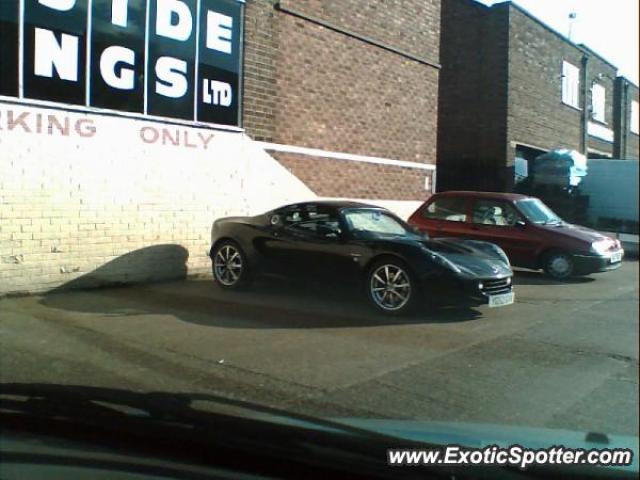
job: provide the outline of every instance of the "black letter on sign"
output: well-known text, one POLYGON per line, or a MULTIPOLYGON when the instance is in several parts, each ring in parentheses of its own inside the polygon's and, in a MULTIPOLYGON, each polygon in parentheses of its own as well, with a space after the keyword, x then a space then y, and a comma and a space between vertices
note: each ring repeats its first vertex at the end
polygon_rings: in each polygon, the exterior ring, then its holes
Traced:
POLYGON ((196 93, 198 97, 197 109, 197 120, 200 121, 235 126, 239 125, 239 88, 241 16, 241 3, 231 0, 202 0, 201 4, 198 82, 196 86, 196 93))
POLYGON ((18 96, 18 47, 19 43, 18 39, 19 29, 18 24, 19 16, 18 7, 19 3, 15 1, 0 1, 0 95, 13 96, 18 96))
POLYGON ((148 76, 146 83, 148 102, 147 114, 194 120, 194 68, 195 44, 196 0, 150 0, 148 67, 148 76))
POLYGON ((24 51, 24 97, 33 98, 81 105, 85 105, 86 35, 87 0, 25 0, 24 51))
POLYGON ((144 33, 146 10, 146 0, 93 0, 92 5, 91 95, 90 106, 142 113, 143 109, 144 93, 145 37, 144 33))

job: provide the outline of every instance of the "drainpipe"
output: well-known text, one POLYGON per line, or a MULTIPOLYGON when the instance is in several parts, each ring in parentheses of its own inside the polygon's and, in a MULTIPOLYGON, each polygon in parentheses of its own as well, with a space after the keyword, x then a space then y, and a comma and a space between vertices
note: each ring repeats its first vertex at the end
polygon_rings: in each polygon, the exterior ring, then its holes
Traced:
POLYGON ((581 80, 582 82, 582 104, 581 129, 582 136, 581 134, 580 152, 586 156, 587 156, 588 140, 588 126, 590 107, 588 104, 588 64, 589 56, 585 53, 582 58, 581 80))
POLYGON ((621 128, 620 137, 620 158, 624 160, 627 156, 627 151, 628 135, 627 137, 628 127, 629 110, 628 103, 628 92, 629 84, 626 80, 622 80, 622 104, 620 107, 622 117, 620 123, 621 128))

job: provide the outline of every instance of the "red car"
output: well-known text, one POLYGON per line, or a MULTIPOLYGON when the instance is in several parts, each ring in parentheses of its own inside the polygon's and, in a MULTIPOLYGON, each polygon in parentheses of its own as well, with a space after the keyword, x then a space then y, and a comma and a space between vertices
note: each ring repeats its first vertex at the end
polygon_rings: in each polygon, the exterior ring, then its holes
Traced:
POLYGON ((624 252, 619 241, 588 228, 566 223, 538 198, 518 194, 485 192, 451 191, 434 195, 409 217, 409 223, 432 237, 461 237, 492 242, 500 246, 507 253, 512 265, 532 269, 542 269, 553 278, 564 279, 574 275, 582 275, 616 269, 620 266, 624 252))

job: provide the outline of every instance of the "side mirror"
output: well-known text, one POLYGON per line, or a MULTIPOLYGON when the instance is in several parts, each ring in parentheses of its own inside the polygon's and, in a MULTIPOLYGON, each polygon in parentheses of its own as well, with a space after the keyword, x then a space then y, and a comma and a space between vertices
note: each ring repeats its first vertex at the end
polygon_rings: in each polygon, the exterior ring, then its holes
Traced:
POLYGON ((516 227, 520 228, 524 228, 526 227, 526 223, 522 220, 517 220, 515 224, 516 227))
POLYGON ((270 221, 271 226, 277 229, 282 228, 283 224, 282 217, 281 219, 280 215, 275 214, 271 216, 270 221))

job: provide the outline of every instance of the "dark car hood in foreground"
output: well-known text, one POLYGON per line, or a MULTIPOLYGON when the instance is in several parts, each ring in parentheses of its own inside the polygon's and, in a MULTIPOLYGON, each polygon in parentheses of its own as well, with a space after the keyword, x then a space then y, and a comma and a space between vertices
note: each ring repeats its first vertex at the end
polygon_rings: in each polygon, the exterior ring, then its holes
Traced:
MULTIPOLYGON (((327 461, 369 479, 385 465, 385 452, 390 448, 427 448, 454 444, 467 447, 508 446, 516 444, 530 448, 562 446, 570 448, 627 448, 633 451, 633 464, 625 469, 628 477, 638 471, 638 438, 627 436, 586 435, 580 432, 485 424, 447 423, 410 420, 385 420, 345 417, 326 419, 312 417, 209 394, 181 394, 161 392, 142 393, 124 390, 85 386, 0 383, 0 417, 5 435, 1 446, 6 452, 14 447, 6 439, 11 429, 17 434, 30 432, 72 440, 88 441, 93 455, 98 444, 137 453, 143 444, 146 453, 162 451, 168 458, 192 460, 192 451, 201 463, 200 454, 207 452, 206 458, 215 457, 220 464, 230 455, 240 456, 244 466, 251 455, 265 459, 286 459, 285 464, 297 463, 304 466, 328 467, 327 461)), ((622 469, 599 469, 583 466, 582 471, 608 471, 620 477, 622 469)), ((479 477, 487 478, 487 471, 476 465, 475 470, 479 477)), ((558 466, 551 466, 553 473, 567 472, 558 466)), ((25 439, 24 435, 9 440, 25 439)))
POLYGON ((475 423, 434 422, 407 420, 383 420, 352 418, 342 418, 335 421, 351 426, 407 440, 440 445, 454 444, 474 448, 496 445, 506 447, 517 444, 527 448, 548 448, 554 446, 561 446, 574 449, 611 449, 624 448, 633 450, 633 464, 628 467, 615 467, 627 470, 638 471, 638 459, 639 437, 624 435, 593 435, 593 439, 589 438, 587 432, 545 428, 475 423))

